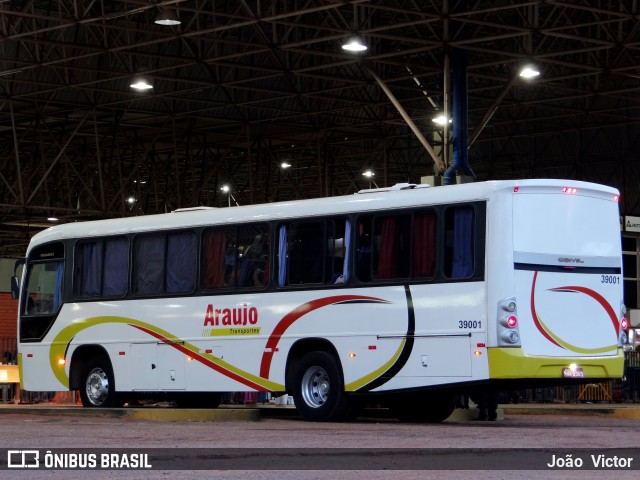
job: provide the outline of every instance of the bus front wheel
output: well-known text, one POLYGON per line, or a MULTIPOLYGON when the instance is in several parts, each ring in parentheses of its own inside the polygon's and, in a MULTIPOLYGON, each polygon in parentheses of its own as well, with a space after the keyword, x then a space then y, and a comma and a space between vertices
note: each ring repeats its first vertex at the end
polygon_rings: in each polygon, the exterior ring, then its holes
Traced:
POLYGON ((122 402, 115 391, 115 386, 113 370, 108 359, 102 356, 91 359, 87 362, 84 368, 82 378, 82 382, 80 390, 80 394, 83 406, 91 408, 105 408, 122 406, 122 402))
POLYGON ((338 363, 332 355, 326 352, 319 351, 310 353, 301 358, 295 367, 293 378, 294 382, 292 392, 297 410, 305 419, 316 421, 338 421, 347 418, 350 404, 348 395, 344 391, 344 384, 338 363))

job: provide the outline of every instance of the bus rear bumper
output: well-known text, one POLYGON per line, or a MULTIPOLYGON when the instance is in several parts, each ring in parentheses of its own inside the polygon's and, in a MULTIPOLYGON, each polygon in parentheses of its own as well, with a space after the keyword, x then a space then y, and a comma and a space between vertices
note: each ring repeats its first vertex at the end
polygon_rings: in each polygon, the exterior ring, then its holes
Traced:
POLYGON ((521 348, 488 348, 489 374, 490 379, 520 379, 527 378, 554 379, 571 378, 578 380, 582 378, 586 379, 614 379, 623 377, 624 365, 624 355, 622 349, 618 349, 617 355, 590 357, 567 357, 533 356, 525 355, 521 348), (566 370, 571 368, 576 372, 575 376, 567 376, 566 370))

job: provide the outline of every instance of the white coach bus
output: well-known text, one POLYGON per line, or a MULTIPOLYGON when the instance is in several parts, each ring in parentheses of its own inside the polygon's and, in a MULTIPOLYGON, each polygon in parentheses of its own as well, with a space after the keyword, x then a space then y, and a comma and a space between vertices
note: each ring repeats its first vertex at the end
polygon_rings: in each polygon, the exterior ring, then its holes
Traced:
POLYGON ((17 277, 13 282, 19 295, 19 362, 23 389, 34 391, 79 390, 84 407, 113 407, 136 395, 169 394, 183 404, 217 406, 222 392, 262 391, 291 394, 302 417, 313 420, 342 420, 365 402, 387 403, 403 420, 442 421, 453 411, 455 395, 472 388, 506 389, 620 378, 623 373, 622 344, 626 341, 617 189, 580 181, 520 180, 433 187, 405 184, 339 197, 228 208, 193 208, 166 214, 59 225, 35 235, 28 248, 19 293, 17 277))

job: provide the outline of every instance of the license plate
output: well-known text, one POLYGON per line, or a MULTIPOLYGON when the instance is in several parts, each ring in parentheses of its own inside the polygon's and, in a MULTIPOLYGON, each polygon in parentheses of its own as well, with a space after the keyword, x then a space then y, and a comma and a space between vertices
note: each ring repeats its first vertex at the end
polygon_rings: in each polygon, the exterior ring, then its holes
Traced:
POLYGON ((563 377, 566 378, 584 378, 584 370, 581 368, 564 368, 563 371, 563 377))

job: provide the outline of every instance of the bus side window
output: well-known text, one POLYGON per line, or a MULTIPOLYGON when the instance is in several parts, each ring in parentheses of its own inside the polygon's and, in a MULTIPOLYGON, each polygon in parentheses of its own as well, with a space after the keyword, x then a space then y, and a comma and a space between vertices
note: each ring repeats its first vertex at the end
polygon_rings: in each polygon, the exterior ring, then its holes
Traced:
POLYGON ((263 287, 268 284, 269 276, 268 265, 269 267, 269 233, 268 228, 261 226, 255 227, 243 227, 239 228, 238 236, 239 242, 242 246, 242 256, 238 270, 238 287, 263 287))
POLYGON ((445 215, 445 255, 444 272, 447 277, 453 279, 468 278, 472 276, 474 272, 474 228, 475 216, 473 208, 469 206, 447 208, 445 215))
POLYGON ((100 240, 80 243, 76 245, 74 285, 76 296, 85 298, 122 296, 126 294, 128 286, 128 272, 129 242, 126 237, 116 237, 100 240))
POLYGON ((294 223, 290 225, 288 241, 288 263, 287 268, 289 284, 322 283, 323 277, 323 266, 325 254, 325 249, 323 243, 325 238, 324 229, 324 224, 321 222, 310 222, 308 223, 294 223))
POLYGON ((40 263, 30 265, 29 270, 26 300, 26 315, 32 315, 36 314, 45 315, 55 313, 62 304, 62 294, 63 282, 64 262, 60 261, 40 263))
POLYGON ((349 249, 351 241, 350 223, 348 219, 339 217, 323 220, 304 222, 293 222, 280 226, 278 232, 277 271, 278 286, 313 284, 334 285, 343 285, 349 281, 349 249))

